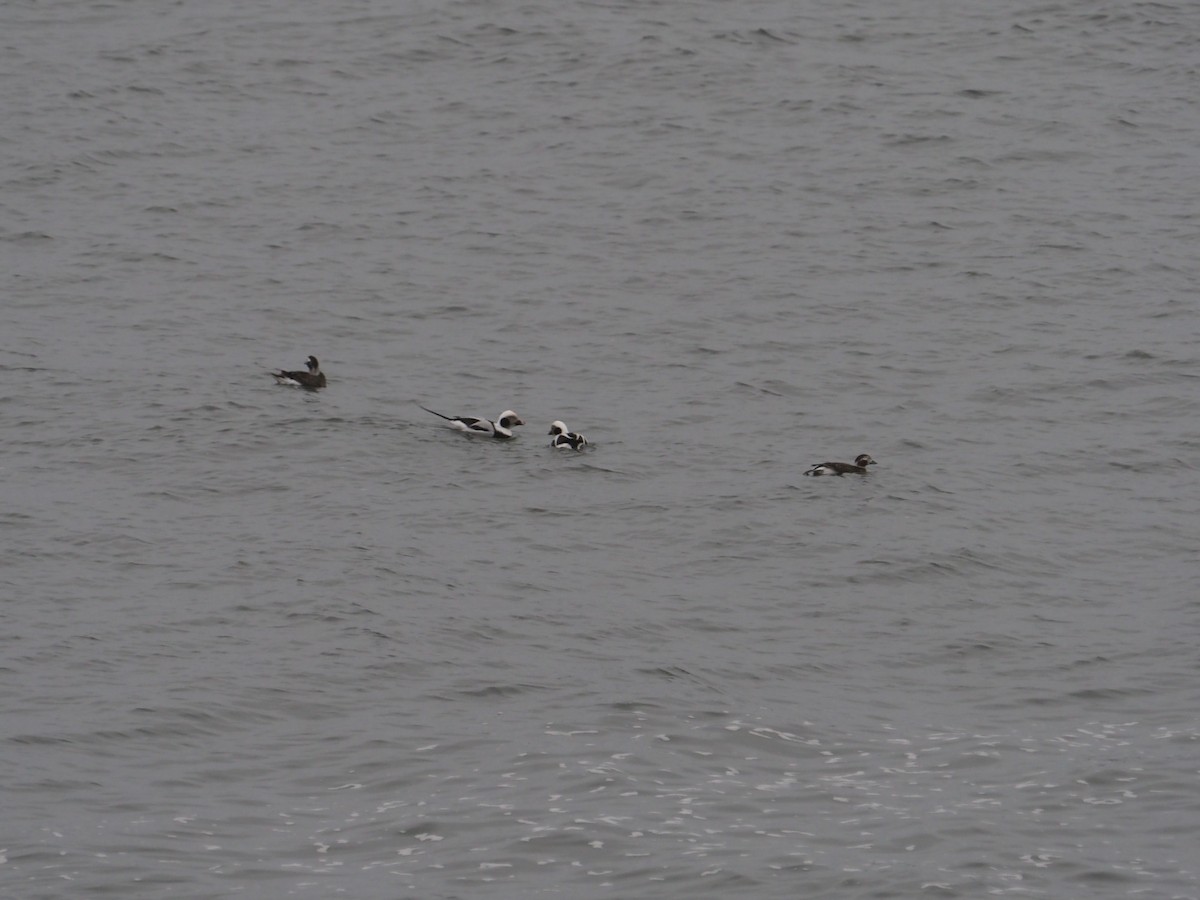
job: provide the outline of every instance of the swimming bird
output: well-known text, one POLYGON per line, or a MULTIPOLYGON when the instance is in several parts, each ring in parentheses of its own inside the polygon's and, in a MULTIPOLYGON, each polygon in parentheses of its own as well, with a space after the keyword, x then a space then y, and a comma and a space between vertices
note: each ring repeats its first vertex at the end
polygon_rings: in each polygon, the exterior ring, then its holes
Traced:
POLYGON ((276 380, 276 384, 282 384, 302 387, 315 390, 326 387, 326 376, 320 369, 318 359, 310 354, 306 363, 308 371, 290 371, 282 370, 271 373, 276 380))
POLYGON ((846 474, 869 474, 866 467, 877 463, 868 454, 861 454, 856 458, 854 463, 836 462, 825 462, 814 466, 802 474, 809 476, 836 475, 840 477, 846 474))
POLYGON ((448 416, 423 406, 421 408, 448 421, 451 427, 471 435, 491 437, 497 439, 506 440, 514 437, 513 427, 526 424, 511 410, 505 410, 495 422, 475 417, 448 416))
POLYGON ((548 434, 553 436, 550 446, 556 449, 567 449, 579 451, 589 444, 586 437, 580 433, 570 432, 564 422, 557 420, 552 423, 548 434))

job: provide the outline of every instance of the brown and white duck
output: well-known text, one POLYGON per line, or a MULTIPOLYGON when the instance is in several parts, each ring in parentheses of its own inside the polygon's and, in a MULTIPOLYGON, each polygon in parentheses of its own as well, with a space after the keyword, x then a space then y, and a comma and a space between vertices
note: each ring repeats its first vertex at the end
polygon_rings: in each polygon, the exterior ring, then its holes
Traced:
POLYGON ((326 387, 326 376, 320 369, 319 360, 314 356, 310 355, 306 361, 307 371, 290 371, 282 370, 271 373, 278 384, 297 386, 315 390, 326 387))
POLYGON ((840 477, 846 474, 868 474, 867 466, 877 464, 868 454, 862 454, 856 457, 854 463, 836 462, 825 462, 814 466, 802 474, 809 476, 835 475, 840 477))

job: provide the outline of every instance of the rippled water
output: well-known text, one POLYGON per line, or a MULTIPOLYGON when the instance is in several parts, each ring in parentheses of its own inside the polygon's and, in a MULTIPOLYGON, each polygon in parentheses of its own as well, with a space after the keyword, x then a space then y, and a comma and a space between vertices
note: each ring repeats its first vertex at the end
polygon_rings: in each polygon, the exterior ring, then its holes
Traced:
POLYGON ((1200 6, 1166 3, 685 2, 120 4, 54 0, 6 7, 0 225, 5 314, 0 336, 0 635, 4 648, 0 895, 16 897, 762 897, 1200 897, 1197 680, 1197 173, 1200 6), (417 406, 490 417, 511 406, 529 423, 512 444, 469 441, 417 406), (331 380, 318 394, 273 385, 269 369, 299 367, 315 352, 331 380), (868 478, 803 478, 808 465, 866 452, 879 460, 868 478), (553 418, 586 433, 595 446, 579 455, 545 447, 553 418))

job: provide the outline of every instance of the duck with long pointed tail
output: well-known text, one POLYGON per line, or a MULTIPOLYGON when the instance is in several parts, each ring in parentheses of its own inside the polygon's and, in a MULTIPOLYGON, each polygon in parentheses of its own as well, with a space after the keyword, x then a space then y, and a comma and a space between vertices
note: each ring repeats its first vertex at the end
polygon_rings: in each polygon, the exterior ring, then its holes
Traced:
POLYGON ((515 435, 512 428, 525 424, 516 413, 511 410, 504 410, 495 422, 480 418, 459 416, 448 416, 423 406, 421 408, 447 421, 450 427, 473 436, 489 437, 500 440, 512 439, 515 435))

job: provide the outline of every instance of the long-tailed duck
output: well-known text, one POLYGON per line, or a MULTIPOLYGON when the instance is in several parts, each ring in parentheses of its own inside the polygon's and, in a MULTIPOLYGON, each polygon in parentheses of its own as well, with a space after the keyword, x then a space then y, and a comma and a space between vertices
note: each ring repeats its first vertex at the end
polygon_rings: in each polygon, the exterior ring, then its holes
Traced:
POLYGON ((422 406, 421 408, 448 421, 451 427, 471 435, 491 437, 497 439, 506 440, 514 437, 513 427, 526 424, 511 410, 505 410, 495 422, 473 417, 448 416, 422 406))
POLYGON ((326 387, 326 376, 320 369, 318 359, 310 354, 306 363, 308 371, 290 371, 282 370, 271 373, 276 380, 276 384, 282 384, 302 387, 315 390, 326 387))
POLYGON ((802 474, 809 476, 835 475, 840 477, 846 474, 868 474, 867 466, 877 464, 868 454, 862 454, 855 458, 855 463, 835 462, 825 462, 814 466, 802 474))
POLYGON ((557 420, 552 423, 548 434, 553 436, 550 446, 556 449, 567 449, 579 451, 589 444, 586 437, 580 433, 570 432, 564 422, 557 420))

